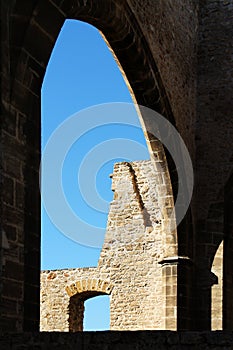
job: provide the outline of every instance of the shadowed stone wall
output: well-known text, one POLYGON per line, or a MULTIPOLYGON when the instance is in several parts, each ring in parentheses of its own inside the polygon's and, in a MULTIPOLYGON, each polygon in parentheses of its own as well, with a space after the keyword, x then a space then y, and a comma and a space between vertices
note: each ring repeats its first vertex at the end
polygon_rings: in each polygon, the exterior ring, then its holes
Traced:
MULTIPOLYGON (((162 262, 163 277, 166 281, 171 273, 177 276, 178 285, 177 302, 177 324, 179 329, 194 329, 205 330, 211 328, 211 289, 215 287, 216 280, 211 271, 216 251, 225 238, 229 244, 223 246, 223 328, 233 329, 232 306, 232 234, 232 196, 233 182, 228 180, 232 174, 233 106, 232 92, 233 4, 232 0, 186 0, 148 0, 144 1, 134 0, 2 0, 0 9, 1 21, 1 132, 0 185, 1 189, 0 214, 1 235, 0 246, 0 281, 1 309, 0 326, 2 330, 27 331, 39 329, 40 206, 39 180, 40 148, 40 90, 47 64, 61 27, 66 18, 79 19, 95 25, 104 34, 121 65, 137 102, 159 112, 172 122, 184 139, 192 158, 194 168, 195 184, 193 198, 188 213, 178 228, 177 243, 165 246, 173 252, 171 259, 162 262), (178 256, 188 256, 188 260, 174 261, 175 246, 178 250, 178 256)), ((167 153, 167 191, 172 194, 173 203, 177 191, 178 183, 174 167, 167 153)), ((146 135, 151 148, 153 141, 146 135)))
POLYGON ((68 350, 77 349, 90 350, 94 349, 99 350, 129 350, 133 349, 138 350, 152 350, 156 349, 163 350, 167 350, 171 349, 178 350, 194 350, 198 349, 209 350, 232 350, 233 336, 232 332, 182 332, 160 331, 117 332, 106 331, 104 332, 81 332, 70 334, 57 332, 53 333, 48 333, 44 332, 38 333, 11 334, 0 336, 0 345, 2 349, 7 349, 12 350, 20 348, 27 349, 63 349, 64 347, 68 350))

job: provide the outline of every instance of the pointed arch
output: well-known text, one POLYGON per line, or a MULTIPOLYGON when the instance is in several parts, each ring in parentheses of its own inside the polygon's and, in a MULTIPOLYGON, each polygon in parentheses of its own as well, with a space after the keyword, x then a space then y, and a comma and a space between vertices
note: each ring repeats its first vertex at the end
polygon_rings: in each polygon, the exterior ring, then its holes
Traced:
MULTIPOLYGON (((175 124, 168 98, 152 54, 139 25, 127 2, 119 2, 115 0, 91 1, 78 0, 56 1, 46 1, 38 0, 32 1, 26 8, 24 3, 19 1, 10 4, 8 12, 12 14, 9 18, 9 25, 11 29, 7 34, 10 45, 3 54, 8 61, 6 74, 3 78, 4 93, 3 100, 3 113, 12 124, 14 129, 18 130, 17 137, 8 134, 4 134, 4 144, 8 150, 4 156, 9 158, 17 148, 17 162, 22 184, 18 187, 24 196, 23 213, 20 217, 18 230, 22 232, 24 244, 24 263, 25 277, 19 282, 23 292, 24 315, 22 316, 23 330, 38 330, 39 318, 39 276, 40 254, 40 194, 39 187, 40 137, 41 133, 40 124, 40 90, 47 64, 57 37, 66 18, 83 20, 95 26, 102 32, 121 65, 138 104, 146 106, 160 113, 175 124), (33 299, 30 292, 33 288, 33 299), (35 310, 32 316, 31 309, 35 310), (19 13, 23 15, 13 16, 19 13)), ((160 143, 156 149, 154 143, 152 148, 154 153, 160 153, 163 160, 166 174, 166 185, 170 193, 175 192, 175 186, 177 182, 172 162, 167 163, 164 149, 160 143)), ((148 134, 148 143, 155 141, 148 134)), ((174 232, 174 241, 177 242, 176 232, 174 232)), ((8 217, 16 217, 9 213, 8 217)))

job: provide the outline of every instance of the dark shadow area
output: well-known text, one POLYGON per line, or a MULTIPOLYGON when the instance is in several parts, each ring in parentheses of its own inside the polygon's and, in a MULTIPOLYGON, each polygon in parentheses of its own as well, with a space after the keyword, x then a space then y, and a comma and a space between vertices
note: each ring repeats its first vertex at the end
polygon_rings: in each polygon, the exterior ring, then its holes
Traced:
POLYGON ((0 337, 0 345, 1 349, 7 349, 12 350, 17 348, 30 349, 36 348, 65 349, 67 350, 78 349, 88 350, 93 349, 120 350, 137 349, 151 349, 168 350, 172 348, 182 350, 194 350, 198 349, 213 350, 231 350, 233 342, 233 332, 223 332, 219 331, 213 332, 184 332, 162 331, 138 331, 134 332, 126 331, 122 332, 118 331, 105 331, 103 332, 78 332, 74 333, 54 332, 29 333, 13 334, 5 334, 0 337))
POLYGON ((224 237, 223 260, 223 330, 233 330, 233 176, 232 174, 226 186, 225 191, 224 216, 224 231, 225 239, 224 237))

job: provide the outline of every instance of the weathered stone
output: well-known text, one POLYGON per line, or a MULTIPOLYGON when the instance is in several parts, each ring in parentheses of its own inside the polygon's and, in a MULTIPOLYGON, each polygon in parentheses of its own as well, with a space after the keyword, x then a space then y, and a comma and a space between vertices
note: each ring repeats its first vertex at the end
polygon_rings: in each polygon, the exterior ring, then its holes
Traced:
MULTIPOLYGON (((39 295, 31 287, 39 286, 40 246, 40 202, 38 175, 40 156, 40 101, 41 85, 48 60, 60 29, 65 18, 84 20, 94 25, 103 32, 121 65, 121 69, 127 77, 127 85, 138 103, 156 110, 172 122, 184 140, 193 161, 195 184, 191 206, 178 228, 178 239, 166 245, 166 237, 159 237, 163 240, 162 251, 150 248, 147 241, 145 247, 127 251, 118 245, 118 261, 123 262, 127 255, 130 262, 135 250, 138 254, 137 263, 150 249, 152 259, 147 262, 151 265, 160 259, 164 278, 162 284, 166 287, 166 280, 177 278, 177 291, 178 324, 181 329, 207 329, 221 327, 222 321, 226 329, 233 329, 233 282, 232 278, 233 254, 233 198, 232 155, 233 125, 232 112, 233 108, 232 21, 232 1, 193 1, 173 0, 159 1, 119 0, 85 1, 53 0, 13 1, 1 0, 1 122, 1 179, 7 178, 6 184, 10 191, 4 188, 1 180, 0 222, 4 237, 0 260, 4 289, 17 304, 16 315, 8 315, 5 308, 0 320, 2 329, 14 331, 38 330, 39 318, 39 295), (13 275, 3 276, 8 262, 19 263, 25 273, 16 275, 19 289, 11 291, 13 275), (183 257, 190 257, 189 261, 176 257, 177 273, 166 275, 166 264, 174 264, 170 259, 179 254, 183 257), (224 239, 224 251, 218 250, 224 239), (224 294, 224 309, 221 301, 224 294)), ((145 127, 145 120, 142 115, 143 130, 155 168, 147 172, 148 179, 155 174, 158 178, 157 184, 164 186, 159 193, 156 188, 150 191, 150 210, 164 205, 169 208, 173 207, 180 183, 174 164, 168 152, 161 152, 161 144, 153 134, 156 130, 149 130, 150 124, 145 127), (169 198, 161 197, 161 193, 169 194, 169 198)), ((111 239, 105 247, 106 256, 100 258, 100 265, 106 266, 101 277, 104 282, 118 262, 113 256, 118 242, 132 243, 126 240, 123 230, 128 231, 136 242, 142 226, 151 227, 150 220, 156 224, 157 236, 163 231, 166 223, 167 209, 157 214, 157 225, 153 215, 148 216, 143 213, 144 223, 140 217, 131 231, 131 218, 143 204, 135 191, 129 203, 123 208, 129 210, 122 226, 123 215, 119 215, 116 222, 113 216, 107 227, 119 230, 117 239, 111 239)), ((151 282, 155 277, 155 290, 157 286, 158 271, 154 267, 148 272, 151 282)), ((125 163, 121 172, 126 178, 122 186, 132 177, 125 163)), ((174 149, 176 145, 172 137, 171 131, 168 127, 164 133, 174 149)), ((74 284, 74 273, 64 276, 64 283, 74 284)), ((136 272, 130 266, 131 280, 138 284, 136 272)), ((128 281, 127 264, 120 264, 128 281)), ((115 200, 124 199, 124 193, 117 193, 115 200)), ((204 345, 196 344, 199 349, 209 347, 203 338, 204 345)), ((84 278, 90 278, 89 272, 83 270, 84 278)), ((185 169, 185 159, 181 161, 180 167, 185 169)), ((63 289, 65 302, 69 295, 63 289)), ((59 288, 54 287, 54 295, 59 293, 59 288)), ((155 236, 154 246, 161 240, 155 236)), ((119 275, 114 282, 119 285, 119 275)), ((119 273, 116 267, 113 276, 119 273)), ((145 287, 144 296, 149 292, 145 287)), ((114 211, 121 209, 116 205, 114 211)), ((157 299, 153 297, 153 306, 157 299)), ((141 328, 142 318, 138 323, 141 328)), ((153 326, 147 318, 148 325, 153 326)))
MULTIPOLYGON (((161 208, 151 205, 151 198, 155 190, 160 193, 161 184, 156 182, 158 177, 153 174, 153 164, 150 160, 130 163, 125 162, 116 164, 112 175, 112 179, 116 193, 122 192, 121 196, 115 197, 110 208, 109 218, 105 240, 100 257, 98 268, 63 270, 50 272, 42 272, 41 277, 41 330, 45 331, 59 329, 63 330, 70 329, 69 323, 73 322, 70 316, 70 311, 71 299, 63 296, 65 290, 72 299, 76 296, 76 308, 81 312, 78 305, 89 297, 100 294, 111 294, 111 329, 127 329, 131 330, 142 329, 158 329, 165 328, 163 313, 166 307, 173 307, 169 313, 164 315, 170 317, 175 315, 176 305, 176 289, 163 289, 162 274, 162 267, 158 260, 164 253, 164 242, 161 226, 158 234, 151 237, 157 224, 157 218, 161 208), (151 306, 151 299, 156 300, 156 313, 151 306), (55 288, 57 301, 53 304, 54 298, 55 288), (170 300, 166 299, 166 295, 173 295, 170 300), (130 211, 126 207, 126 203, 130 203, 130 211), (146 239, 149 233, 150 238, 146 239), (142 190, 146 187, 147 191, 142 190), (151 173, 150 177, 146 176, 151 173)), ((172 283, 176 285, 177 276, 172 273, 172 267, 167 268, 167 275, 172 275, 172 283)), ((83 314, 79 314, 80 323, 71 329, 82 329, 83 314)), ((73 317, 77 318, 72 311, 73 317)), ((176 327, 174 322, 172 328, 176 327)), ((171 327, 171 320, 168 325, 171 327)), ((72 305, 72 310, 76 309, 72 305)))

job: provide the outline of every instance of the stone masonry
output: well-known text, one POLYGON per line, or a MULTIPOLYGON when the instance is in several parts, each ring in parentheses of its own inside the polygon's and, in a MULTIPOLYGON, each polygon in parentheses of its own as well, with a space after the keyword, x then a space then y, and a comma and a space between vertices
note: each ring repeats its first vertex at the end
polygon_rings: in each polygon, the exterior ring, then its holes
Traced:
MULTIPOLYGON (((162 171, 156 172, 151 161, 140 161, 131 163, 125 162, 115 164, 112 179, 112 189, 114 193, 114 198, 110 206, 106 234, 97 268, 84 268, 50 271, 42 271, 41 276, 41 331, 75 331, 83 329, 83 304, 86 299, 103 294, 110 294, 110 329, 118 330, 165 329, 166 303, 165 288, 163 284, 163 268, 160 263, 164 257, 163 222, 166 218, 164 212, 171 204, 167 195, 162 171), (163 196, 157 195, 163 191, 163 196)), ((176 317, 176 281, 170 275, 170 280, 165 287, 169 290, 169 297, 167 296, 168 307, 170 311, 170 328, 176 328, 174 321, 176 317)))
POLYGON ((0 339, 2 349, 28 348, 23 343, 28 342, 30 348, 70 348, 79 347, 85 349, 142 349, 146 348, 173 349, 232 349, 233 309, 233 167, 232 145, 233 135, 233 63, 233 0, 0 0, 1 47, 0 54, 1 117, 0 130, 0 225, 1 229, 0 250, 0 332, 22 332, 21 336, 5 335, 0 339), (141 120, 151 158, 151 177, 144 176, 149 163, 117 164, 113 177, 114 200, 111 206, 106 238, 97 268, 42 272, 42 329, 81 330, 84 304, 85 299, 101 294, 109 294, 111 299, 111 329, 175 329, 180 332, 133 332, 128 338, 128 332, 93 334, 61 334, 31 333, 39 331, 40 305, 40 213, 39 168, 41 156, 41 88, 48 61, 59 33, 66 18, 90 23, 102 32, 118 62, 135 101, 161 114, 170 121, 182 137, 191 156, 194 170, 194 189, 190 206, 183 220, 171 235, 165 235, 166 219, 174 204, 179 186, 176 169, 168 152, 155 141, 143 114, 141 120), (122 219, 121 207, 128 194, 133 210, 127 213, 124 226, 119 226, 122 219), (140 181, 144 178, 150 189, 146 193, 140 181), (121 193, 120 186, 124 186, 123 180, 128 184, 127 191, 121 193), (120 302, 126 297, 130 299, 128 305, 120 302), (223 332, 202 332, 222 328, 223 332), (140 290, 140 299, 133 298, 140 290), (126 234, 131 227, 133 235, 126 234), (57 316, 57 325, 51 320, 57 316), (163 212, 157 210, 165 205, 163 212), (142 244, 140 234, 145 236, 142 244), (183 330, 196 332, 186 334, 183 330), (124 265, 127 258, 130 266, 124 265), (117 215, 111 216, 113 209, 117 215), (154 305, 149 307, 149 299, 154 305), (124 178, 119 175, 122 170, 124 178))

